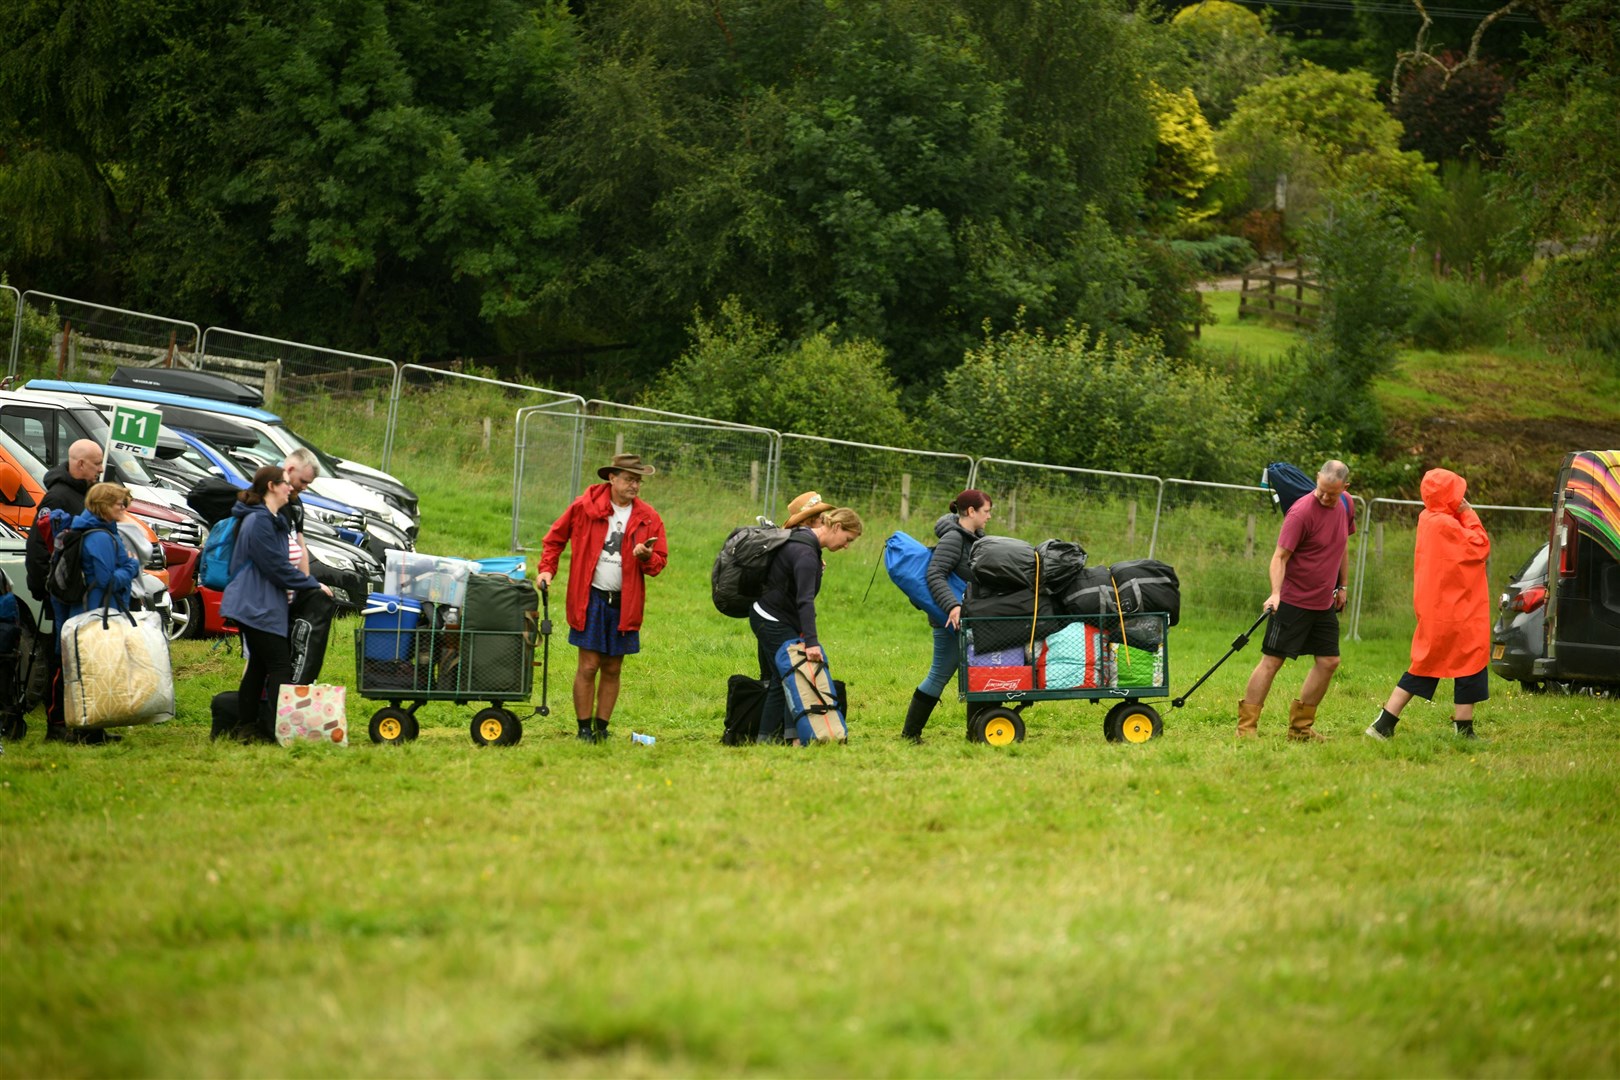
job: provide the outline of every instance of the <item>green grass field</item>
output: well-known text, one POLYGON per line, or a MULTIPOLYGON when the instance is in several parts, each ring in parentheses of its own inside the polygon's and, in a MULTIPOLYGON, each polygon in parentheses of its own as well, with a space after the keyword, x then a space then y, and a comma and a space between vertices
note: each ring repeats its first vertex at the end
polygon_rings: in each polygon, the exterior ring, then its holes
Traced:
MULTIPOLYGON (((824 641, 853 698, 850 745, 804 749, 719 746, 724 680, 754 663, 747 627, 712 612, 705 579, 724 524, 681 500, 664 504, 674 561, 652 587, 643 653, 630 660, 610 746, 577 744, 567 698, 575 654, 558 635, 550 664, 550 718, 532 718, 518 747, 476 750, 466 730, 474 706, 429 704, 420 742, 374 747, 363 732, 375 704, 350 693, 351 748, 211 746, 207 701, 239 678, 240 658, 203 641, 175 648, 180 716, 103 749, 13 743, 0 760, 0 1076, 1336 1075, 1611 1076, 1620 1073, 1620 891, 1615 870, 1620 701, 1527 695, 1496 680, 1474 744, 1450 736, 1447 707, 1414 703, 1393 743, 1360 735, 1407 659, 1398 635, 1353 643, 1320 717, 1329 744, 1295 747, 1281 736, 1300 664, 1284 669, 1256 744, 1235 745, 1233 707, 1259 646, 1235 656, 1143 747, 1105 743, 1099 706, 1042 702, 1028 711, 1028 741, 1002 750, 964 743, 961 704, 942 703, 921 747, 897 739, 903 710, 929 658, 926 624, 883 579, 867 590, 882 533, 831 557, 821 605, 824 641), (630 729, 655 734, 657 746, 631 745, 630 729)), ((474 555, 502 552, 510 531, 509 457, 436 434, 396 450, 395 471, 423 491, 425 551, 474 555)), ((1223 653, 1249 620, 1191 617, 1171 634, 1171 683, 1178 693, 1223 653)), ((353 641, 344 627, 329 652, 325 680, 353 684, 353 641)), ((342 415, 300 417, 312 437, 341 439, 342 415)))

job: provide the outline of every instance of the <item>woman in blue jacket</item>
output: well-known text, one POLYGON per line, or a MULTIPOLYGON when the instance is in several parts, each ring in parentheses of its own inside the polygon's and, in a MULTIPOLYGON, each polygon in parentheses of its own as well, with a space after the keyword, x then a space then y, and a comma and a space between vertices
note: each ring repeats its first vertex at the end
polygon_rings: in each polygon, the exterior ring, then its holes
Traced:
MULTIPOLYGON (((120 484, 101 482, 90 487, 85 496, 85 510, 72 519, 69 527, 83 533, 79 552, 86 591, 79 602, 70 605, 55 597, 51 598, 56 625, 60 627, 71 617, 108 606, 115 610, 128 610, 131 605, 132 584, 142 572, 139 562, 131 555, 118 531, 118 524, 128 519, 131 493, 120 484)), ((70 742, 96 744, 121 738, 98 729, 75 729, 69 736, 70 742)))
POLYGON ((318 588, 330 594, 330 590, 295 565, 290 556, 290 524, 280 513, 294 490, 279 465, 266 465, 255 471, 252 486, 241 494, 232 510, 237 526, 230 566, 231 579, 223 592, 221 614, 239 626, 248 657, 238 694, 239 720, 233 736, 273 741, 274 711, 282 684, 291 677, 291 649, 288 636, 290 599, 293 592, 318 588), (268 707, 258 707, 263 695, 268 707))
POLYGON ((902 736, 912 742, 920 742, 923 729, 959 664, 958 630, 962 600, 949 582, 952 576, 964 581, 968 580, 971 547, 983 534, 992 512, 991 499, 979 489, 965 489, 950 503, 949 512, 939 518, 934 527, 938 540, 932 552, 926 574, 926 582, 934 602, 946 616, 945 625, 937 625, 930 619, 934 648, 930 671, 915 691, 905 719, 902 736))
POLYGON ((70 606, 54 601, 58 606, 59 626, 67 618, 106 606, 128 610, 131 602, 131 585, 141 573, 140 564, 128 551, 118 531, 118 523, 127 519, 132 494, 122 485, 104 482, 93 485, 86 494, 84 511, 72 520, 70 527, 83 533, 80 551, 86 592, 79 602, 70 606))

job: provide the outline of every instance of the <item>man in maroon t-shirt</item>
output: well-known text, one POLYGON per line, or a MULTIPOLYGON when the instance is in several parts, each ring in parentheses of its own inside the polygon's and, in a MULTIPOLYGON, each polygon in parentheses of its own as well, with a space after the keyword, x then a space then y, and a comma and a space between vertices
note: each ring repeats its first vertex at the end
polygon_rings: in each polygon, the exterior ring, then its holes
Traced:
POLYGON ((1342 461, 1330 460, 1321 467, 1311 496, 1298 499, 1287 512, 1270 565, 1271 592, 1263 607, 1273 613, 1262 644, 1262 658, 1252 673, 1239 706, 1238 737, 1256 737, 1259 717, 1274 678, 1286 660, 1310 653, 1315 661, 1290 709, 1289 738, 1301 741, 1325 741, 1313 728, 1316 711, 1340 662, 1338 614, 1345 606, 1348 559, 1348 538, 1355 530, 1352 504, 1343 496, 1348 484, 1348 468, 1342 461))

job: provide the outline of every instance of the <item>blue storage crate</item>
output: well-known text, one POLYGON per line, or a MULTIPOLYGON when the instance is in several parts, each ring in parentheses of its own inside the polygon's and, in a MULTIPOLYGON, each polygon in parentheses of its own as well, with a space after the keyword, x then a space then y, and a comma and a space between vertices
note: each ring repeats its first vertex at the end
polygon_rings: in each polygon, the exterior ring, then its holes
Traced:
POLYGON ((365 632, 364 658, 368 660, 408 660, 414 656, 415 632, 421 613, 421 602, 416 599, 394 595, 373 593, 369 595, 363 612, 365 632))

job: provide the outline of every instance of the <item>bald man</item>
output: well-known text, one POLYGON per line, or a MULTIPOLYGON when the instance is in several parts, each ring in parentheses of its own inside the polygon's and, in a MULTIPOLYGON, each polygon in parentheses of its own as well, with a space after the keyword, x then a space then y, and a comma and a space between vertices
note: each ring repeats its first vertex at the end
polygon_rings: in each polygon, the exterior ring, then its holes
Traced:
MULTIPOLYGON (((86 494, 91 486, 100 480, 104 465, 104 454, 101 445, 93 440, 81 439, 70 445, 66 461, 51 467, 44 477, 45 493, 37 512, 36 520, 54 509, 63 509, 76 516, 84 512, 86 494)), ((53 643, 49 676, 49 692, 46 700, 47 740, 67 739, 62 695, 59 628, 53 625, 53 643)), ((28 587, 32 595, 43 603, 45 612, 51 610, 45 583, 51 557, 37 530, 31 530, 24 553, 28 587)), ((105 740, 105 732, 84 730, 76 741, 97 742, 105 740)))
POLYGON ((1273 614, 1262 643, 1262 658, 1251 675, 1239 707, 1238 737, 1256 737, 1260 713, 1276 676, 1286 661, 1308 653, 1314 661, 1289 709, 1289 738, 1301 742, 1321 742, 1325 738, 1314 729, 1315 714, 1340 663, 1338 614, 1344 609, 1347 594, 1349 537, 1355 532, 1353 506, 1344 496, 1349 480, 1349 468, 1340 460, 1328 460, 1318 472, 1316 486, 1309 496, 1299 498, 1286 513, 1269 569, 1271 592, 1262 606, 1273 614))

